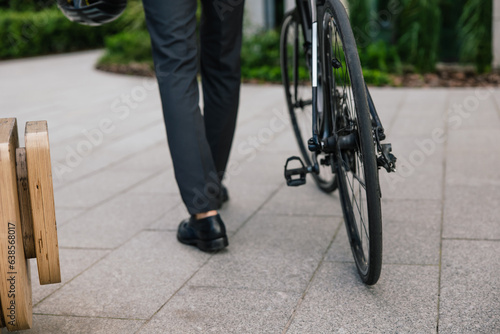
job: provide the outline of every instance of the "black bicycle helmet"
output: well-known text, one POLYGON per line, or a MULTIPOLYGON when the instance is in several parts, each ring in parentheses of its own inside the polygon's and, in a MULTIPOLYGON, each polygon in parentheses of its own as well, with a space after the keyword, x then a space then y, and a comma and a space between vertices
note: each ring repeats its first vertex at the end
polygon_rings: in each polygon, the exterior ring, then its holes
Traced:
POLYGON ((82 24, 92 26, 97 26, 114 20, 120 16, 125 9, 127 4, 127 0, 57 0, 58 6, 65 16, 72 21, 82 24))

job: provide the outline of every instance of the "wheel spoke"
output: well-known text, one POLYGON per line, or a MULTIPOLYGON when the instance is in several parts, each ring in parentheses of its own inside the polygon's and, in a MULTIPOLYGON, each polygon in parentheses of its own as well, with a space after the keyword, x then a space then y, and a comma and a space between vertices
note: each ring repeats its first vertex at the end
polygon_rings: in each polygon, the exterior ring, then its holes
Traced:
MULTIPOLYGON (((337 152, 334 158, 337 174, 342 208, 353 255, 361 277, 366 284, 374 284, 380 275, 381 233, 373 225, 380 226, 380 206, 379 198, 370 178, 377 172, 372 162, 368 163, 371 159, 375 160, 374 152, 364 152, 366 142, 371 139, 371 129, 366 126, 366 120, 369 115, 365 105, 364 82, 362 86, 359 79, 362 74, 355 48, 351 50, 345 48, 355 44, 351 39, 344 43, 345 35, 341 32, 348 24, 348 18, 343 14, 340 18, 344 23, 337 24, 337 18, 332 9, 337 2, 327 0, 325 7, 323 25, 326 29, 322 34, 325 38, 322 45, 328 47, 327 54, 331 60, 328 66, 327 80, 331 94, 330 99, 330 109, 333 113, 332 117, 334 133, 339 136, 346 136, 356 132, 358 141, 354 149, 341 150, 337 143, 337 152)), ((352 39, 352 35, 346 37, 352 39)))
MULTIPOLYGON (((368 233, 366 229, 366 225, 364 220, 362 216, 362 212, 363 212, 361 208, 362 206, 362 201, 360 201, 356 200, 356 197, 354 188, 348 177, 347 178, 348 184, 351 190, 352 198, 351 204, 353 200, 355 204, 359 214, 360 214, 360 222, 363 227, 365 234, 368 240, 370 239, 368 235, 368 233)), ((351 172, 351 174, 354 178, 354 173, 351 172)), ((361 196, 361 191, 360 193, 360 198, 361 196)))
POLYGON ((363 187, 364 190, 366 190, 366 186, 364 182, 365 181, 362 181, 356 173, 353 173, 353 177, 357 180, 360 186, 363 187))

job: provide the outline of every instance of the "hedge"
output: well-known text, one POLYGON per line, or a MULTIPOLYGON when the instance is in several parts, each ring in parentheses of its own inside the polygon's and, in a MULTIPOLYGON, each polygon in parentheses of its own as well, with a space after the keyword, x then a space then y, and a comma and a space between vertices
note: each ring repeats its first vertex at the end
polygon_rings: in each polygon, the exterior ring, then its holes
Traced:
MULTIPOLYGON (((279 50, 279 42, 280 36, 278 32, 272 30, 245 37, 242 45, 241 62, 242 80, 281 83, 281 72, 279 50)), ((117 65, 142 64, 152 70, 153 68, 149 35, 144 29, 135 31, 126 31, 106 38, 106 52, 99 60, 97 68, 111 70, 117 65)), ((364 54, 362 59, 368 66, 363 71, 367 83, 375 85, 392 85, 392 79, 385 71, 399 72, 400 62, 393 49, 376 48, 364 54), (382 65, 383 71, 377 68, 382 65)), ((304 81, 309 81, 309 75, 303 67, 299 77, 304 81)), ((132 69, 123 73, 134 73, 132 69)))
POLYGON ((67 52, 87 49, 103 47, 106 35, 116 33, 120 27, 119 23, 105 25, 101 27, 89 27, 74 23, 70 21, 56 8, 52 8, 36 12, 18 12, 7 10, 0 10, 0 59, 16 58, 46 54, 67 52))
POLYGON ((15 11, 39 11, 47 8, 56 6, 56 2, 53 0, 0 0, 0 9, 7 9, 15 11))
POLYGON ((107 37, 105 41, 106 53, 99 60, 98 64, 122 64, 137 63, 137 62, 149 64, 152 69, 152 54, 149 33, 144 30, 139 30, 135 31, 125 31, 112 36, 107 37))

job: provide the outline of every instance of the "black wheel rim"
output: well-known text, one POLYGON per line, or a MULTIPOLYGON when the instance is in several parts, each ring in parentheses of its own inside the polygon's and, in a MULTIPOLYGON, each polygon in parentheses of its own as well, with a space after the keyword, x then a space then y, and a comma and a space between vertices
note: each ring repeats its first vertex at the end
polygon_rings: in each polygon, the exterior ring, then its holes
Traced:
POLYGON ((336 156, 337 160, 337 173, 341 202, 350 243, 358 269, 362 275, 367 275, 370 265, 370 239, 368 207, 366 192, 366 185, 364 167, 363 154, 357 133, 359 129, 356 107, 350 75, 348 58, 345 52, 340 32, 333 16, 327 10, 324 17, 323 28, 323 38, 325 39, 326 53, 325 61, 330 62, 325 68, 331 69, 328 78, 328 84, 333 98, 328 106, 333 114, 334 125, 333 130, 337 135, 343 136, 355 133, 357 138, 355 148, 347 150, 339 150, 336 156))

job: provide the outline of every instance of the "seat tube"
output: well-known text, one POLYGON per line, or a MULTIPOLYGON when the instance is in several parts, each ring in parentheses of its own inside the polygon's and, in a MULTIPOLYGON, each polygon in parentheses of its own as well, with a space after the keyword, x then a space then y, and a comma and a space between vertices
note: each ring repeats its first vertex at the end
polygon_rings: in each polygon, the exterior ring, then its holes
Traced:
POLYGON ((310 0, 311 17, 312 25, 312 60, 311 58, 312 66, 312 112, 312 125, 313 141, 317 149, 320 143, 319 142, 317 126, 317 97, 318 75, 318 42, 317 19, 317 9, 315 0, 310 0))
POLYGON ((314 0, 310 0, 311 13, 312 25, 312 85, 313 87, 317 87, 317 57, 318 57, 317 52, 318 41, 317 30, 317 16, 316 1, 314 0))

